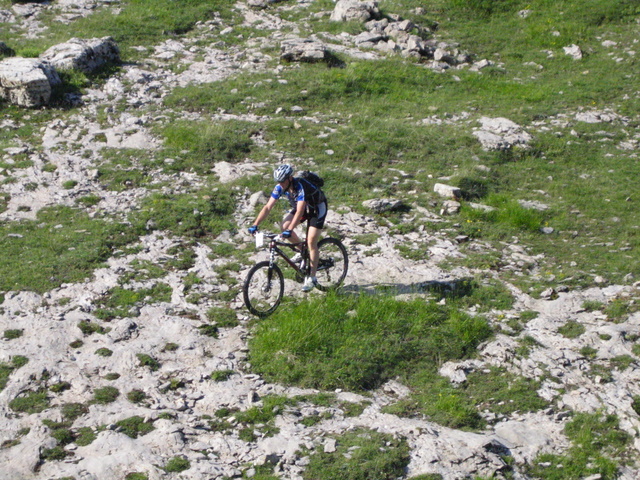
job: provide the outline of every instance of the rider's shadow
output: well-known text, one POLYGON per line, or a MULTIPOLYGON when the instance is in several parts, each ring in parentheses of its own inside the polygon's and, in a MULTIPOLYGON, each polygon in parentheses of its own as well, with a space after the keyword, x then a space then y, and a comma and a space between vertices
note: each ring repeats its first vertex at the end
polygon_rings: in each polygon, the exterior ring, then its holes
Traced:
POLYGON ((393 295, 420 294, 430 294, 435 297, 446 298, 458 298, 471 295, 476 286, 473 278, 461 278, 456 280, 442 281, 435 280, 408 284, 399 284, 401 283, 389 284, 382 283, 376 284, 356 284, 346 285, 341 288, 341 293, 349 295, 393 295))

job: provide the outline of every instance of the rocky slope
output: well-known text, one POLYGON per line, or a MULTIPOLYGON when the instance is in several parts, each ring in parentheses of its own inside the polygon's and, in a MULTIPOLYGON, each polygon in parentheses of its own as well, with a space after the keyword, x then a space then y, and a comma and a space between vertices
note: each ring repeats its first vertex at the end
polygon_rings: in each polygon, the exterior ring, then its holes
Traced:
MULTIPOLYGON (((638 298, 638 285, 617 285, 578 291, 557 290, 538 300, 512 287, 517 302, 512 310, 488 314, 495 325, 530 310, 539 314, 516 335, 499 334, 481 347, 477 360, 442 365, 441 373, 460 383, 472 371, 498 365, 533 379, 548 374, 539 395, 557 401, 555 409, 498 418, 482 434, 458 431, 423 420, 405 419, 381 412, 383 407, 408 394, 405 387, 392 381, 368 398, 344 391, 335 392, 338 406, 320 406, 304 401, 279 413, 274 421, 280 432, 270 437, 257 425, 252 440, 241 436, 242 425, 231 420, 228 429, 218 430, 210 422, 222 408, 241 411, 261 406, 263 397, 274 394, 292 397, 312 392, 267 383, 248 369, 246 358, 251 321, 239 297, 231 301, 239 324, 220 328, 217 337, 201 334, 209 309, 226 303, 193 304, 188 295, 219 293, 228 289, 215 269, 229 260, 212 256, 208 245, 196 245, 196 262, 189 272, 175 271, 160 279, 171 288, 169 298, 148 304, 125 317, 112 320, 104 334, 80 329, 80 325, 100 325, 96 312, 105 294, 138 264, 173 258, 181 240, 159 232, 141 238, 134 253, 115 256, 86 282, 67 284, 41 295, 29 292, 9 292, 1 306, 0 331, 22 330, 22 336, 1 339, 0 362, 8 366, 17 355, 29 358, 27 364, 14 368, 0 397, 0 479, 120 479, 132 472, 146 472, 149 479, 176 478, 210 479, 254 475, 256 467, 271 462, 281 478, 299 479, 309 461, 308 452, 335 450, 334 435, 362 426, 406 438, 412 451, 407 477, 437 473, 447 480, 503 474, 505 448, 516 461, 514 478, 525 478, 518 467, 542 452, 563 452, 569 444, 563 432, 567 411, 616 413, 621 418, 621 428, 634 437, 633 456, 640 448, 638 415, 633 409, 633 397, 640 394, 640 372, 636 366, 632 339, 640 337, 640 312, 614 324, 600 311, 587 311, 584 303, 638 298), (59 459, 50 456, 59 442, 52 435, 56 425, 70 419, 64 405, 84 405, 86 411, 72 420, 73 430, 96 436, 92 442, 67 442, 59 459), (590 374, 589 363, 580 350, 591 346, 602 363, 626 354, 635 360, 630 369, 613 369, 611 382, 590 374), (8 405, 13 399, 48 387, 48 407, 37 413, 18 413, 8 405), (122 420, 138 417, 155 429, 134 439, 125 433, 122 420), (570 340, 557 331, 572 320, 585 326, 585 333, 570 340), (179 475, 162 469, 174 456, 188 459, 190 467, 179 475), (120 393, 111 403, 96 402, 97 392, 107 386, 120 393), (536 340, 527 358, 515 355, 521 338, 536 340), (194 273, 205 282, 186 288, 187 273, 194 273), (347 413, 349 404, 363 404, 363 412, 353 417, 347 413), (138 404, 125 397, 134 390, 145 394, 138 404), (230 372, 214 382, 211 372, 230 372), (150 354, 158 364, 145 363, 143 354, 150 354), (315 423, 303 420, 317 416, 325 419, 315 423)), ((152 127, 165 121, 162 114, 138 116, 137 109, 157 105, 175 86, 220 80, 241 71, 266 69, 270 57, 251 44, 222 50, 197 40, 215 38, 216 33, 230 27, 216 21, 199 25, 199 35, 188 40, 169 40, 157 46, 144 65, 126 65, 100 88, 89 90, 67 120, 54 119, 38 133, 40 148, 27 144, 4 151, 3 160, 10 164, 17 156, 28 156, 33 166, 13 171, 15 181, 1 186, 11 197, 1 220, 33 219, 40 208, 55 205, 74 205, 77 197, 95 193, 102 200, 87 211, 122 214, 134 208, 148 192, 144 187, 118 192, 106 190, 97 180, 95 166, 104 147, 155 150, 161 141, 152 134, 152 127), (78 183, 75 189, 60 188, 69 179, 78 183), (177 57, 181 68, 166 68, 177 57), (113 110, 114 104, 127 106, 123 112, 113 110)), ((328 223, 347 239, 351 265, 346 288, 362 293, 389 284, 410 295, 433 282, 453 283, 476 273, 462 268, 444 271, 437 265, 447 258, 464 256, 459 245, 440 232, 398 234, 342 204, 330 213, 328 223), (412 245, 429 253, 424 260, 412 261, 401 256, 395 245, 412 245), (379 234, 376 244, 363 246, 352 239, 358 234, 379 234)), ((279 42, 285 25, 296 34, 299 27, 279 18, 277 9, 262 10, 239 2, 245 21, 275 31, 269 41, 279 42)), ((41 26, 37 18, 47 4, 16 4, 1 17, 36 36, 41 26)), ((477 138, 490 143, 527 141, 512 124, 485 122, 477 138)), ((261 195, 246 191, 237 212, 240 233, 219 238, 246 246, 251 240, 243 229, 261 195)), ((220 164, 214 168, 222 183, 255 172, 268 173, 272 166, 266 163, 220 164)), ((525 264, 535 273, 537 260, 515 241, 499 253, 513 271, 525 264)), ((84 15, 113 2, 59 2, 61 19, 84 15)), ((373 58, 377 55, 369 43, 344 36, 342 44, 332 47, 349 54, 373 58)), ((154 181, 166 183, 171 191, 179 191, 182 179, 192 187, 202 181, 194 174, 158 174, 154 181)), ((435 223, 448 207, 443 203, 432 210, 416 209, 413 214, 435 223)), ((19 122, 0 117, 3 129, 19 128, 19 122)), ((638 478, 640 470, 627 468, 620 478, 638 478)), ((466 121, 464 113, 457 119, 432 118, 424 122, 466 121)), ((221 113, 211 120, 224 121, 232 116, 221 113)), ((604 112, 588 121, 607 121, 604 112)), ((491 248, 475 241, 471 249, 491 248)), ((302 1, 283 8, 305 8, 302 1)), ((259 122, 260 118, 247 115, 240 119, 259 122)), ((232 273, 241 280, 245 271, 232 273)), ((529 125, 530 131, 547 125, 529 125)))

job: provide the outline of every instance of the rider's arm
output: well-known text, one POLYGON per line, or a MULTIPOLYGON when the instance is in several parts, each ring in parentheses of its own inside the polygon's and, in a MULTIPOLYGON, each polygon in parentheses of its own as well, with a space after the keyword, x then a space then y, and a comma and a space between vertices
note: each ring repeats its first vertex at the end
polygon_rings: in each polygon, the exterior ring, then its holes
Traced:
POLYGON ((270 197, 268 201, 264 206, 258 215, 255 221, 254 220, 254 225, 257 226, 268 216, 271 210, 277 201, 277 199, 273 197, 270 197))

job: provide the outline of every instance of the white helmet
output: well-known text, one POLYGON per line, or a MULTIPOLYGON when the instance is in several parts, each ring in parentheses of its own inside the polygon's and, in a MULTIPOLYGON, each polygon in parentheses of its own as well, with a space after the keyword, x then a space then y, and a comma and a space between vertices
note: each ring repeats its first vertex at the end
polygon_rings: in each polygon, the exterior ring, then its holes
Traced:
POLYGON ((276 168, 273 175, 275 181, 279 183, 285 181, 288 177, 292 176, 294 171, 292 167, 287 164, 283 164, 276 168))

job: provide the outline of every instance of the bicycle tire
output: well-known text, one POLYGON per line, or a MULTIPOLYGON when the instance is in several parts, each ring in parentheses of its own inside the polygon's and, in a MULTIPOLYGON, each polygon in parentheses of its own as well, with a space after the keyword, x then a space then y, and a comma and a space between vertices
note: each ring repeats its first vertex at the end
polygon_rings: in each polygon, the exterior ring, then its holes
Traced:
POLYGON ((264 261, 258 263, 252 267, 248 273, 243 285, 243 297, 246 306, 251 313, 262 318, 266 317, 273 313, 278 307, 282 299, 284 291, 284 277, 280 268, 276 265, 271 266, 269 261, 264 261))
POLYGON ((316 274, 317 282, 317 288, 322 291, 326 291, 338 288, 343 283, 348 271, 348 257, 346 249, 338 239, 327 237, 319 241, 318 245, 319 255, 318 269, 316 274))

